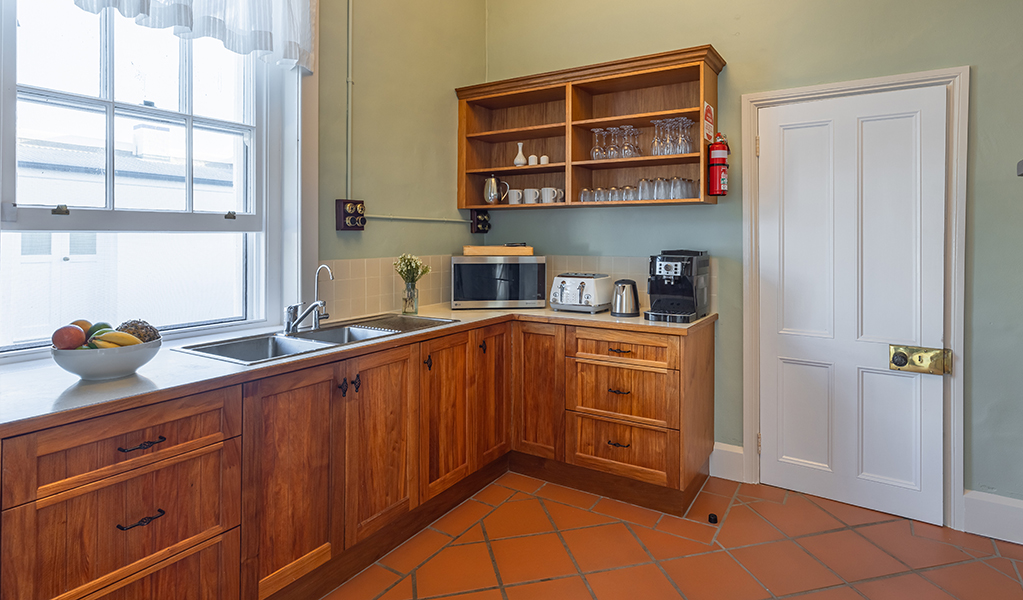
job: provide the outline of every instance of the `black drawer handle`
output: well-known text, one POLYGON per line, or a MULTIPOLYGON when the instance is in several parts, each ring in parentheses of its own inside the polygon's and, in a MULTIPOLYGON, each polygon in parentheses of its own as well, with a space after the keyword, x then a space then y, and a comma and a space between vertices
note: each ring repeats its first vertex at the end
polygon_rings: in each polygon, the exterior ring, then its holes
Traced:
POLYGON ((428 369, 428 370, 432 371, 432 366, 433 362, 432 359, 432 355, 429 355, 427 359, 428 360, 423 361, 423 364, 427 365, 428 369))
POLYGON ((355 392, 359 392, 361 385, 361 373, 356 375, 356 377, 352 382, 355 392))
POLYGON ((338 386, 338 387, 342 392, 342 397, 346 397, 347 391, 349 386, 347 378, 345 377, 342 381, 338 386))
POLYGON ((164 510, 158 509, 158 514, 154 516, 150 517, 145 517, 140 520, 136 523, 128 526, 116 525, 117 529, 122 531, 126 531, 136 527, 149 525, 150 523, 166 514, 164 510))
POLYGON ((608 392, 618 395, 627 395, 631 394, 631 391, 624 392, 619 390, 608 388, 608 392))
POLYGON ((479 346, 482 350, 485 355, 487 351, 487 345, 485 339, 479 346))
POLYGON ((167 438, 161 435, 156 441, 146 441, 135 447, 134 448, 126 449, 122 447, 118 447, 117 450, 123 453, 128 453, 140 450, 145 450, 150 448, 160 443, 165 442, 167 438))
POLYGON ((625 350, 613 348, 609 348, 608 351, 611 352, 619 354, 628 354, 633 352, 630 350, 625 350))
POLYGON ((626 445, 623 445, 616 442, 609 441, 606 443, 610 446, 618 448, 627 448, 631 447, 631 443, 626 445))

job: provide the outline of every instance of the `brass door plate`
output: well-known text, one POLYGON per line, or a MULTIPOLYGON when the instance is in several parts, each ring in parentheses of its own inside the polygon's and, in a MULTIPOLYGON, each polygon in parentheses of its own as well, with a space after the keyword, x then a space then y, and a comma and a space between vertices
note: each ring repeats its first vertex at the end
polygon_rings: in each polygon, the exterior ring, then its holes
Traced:
POLYGON ((889 345, 889 369, 894 370, 918 373, 942 375, 951 373, 952 359, 951 350, 938 348, 930 348, 895 345, 889 345))

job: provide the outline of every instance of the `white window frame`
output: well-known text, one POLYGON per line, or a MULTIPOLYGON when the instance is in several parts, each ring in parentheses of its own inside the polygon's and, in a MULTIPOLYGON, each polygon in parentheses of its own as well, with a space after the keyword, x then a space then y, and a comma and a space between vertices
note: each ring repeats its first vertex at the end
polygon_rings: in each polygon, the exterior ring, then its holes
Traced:
MULTIPOLYGON (((17 73, 17 0, 0 0, 0 181, 0 202, 5 210, 0 223, 0 231, 191 232, 263 233, 263 244, 248 253, 259 252, 258 261, 248 260, 246 320, 197 326, 164 332, 165 340, 241 332, 280 324, 284 304, 296 301, 305 282, 294 269, 285 269, 284 264, 310 263, 309 248, 301 248, 302 237, 315 239, 315 218, 311 221, 302 215, 316 212, 302 196, 301 158, 303 139, 292 139, 291 128, 301 126, 303 80, 298 70, 287 71, 249 56, 253 78, 252 137, 250 166, 251 194, 248 213, 238 213, 231 218, 219 213, 127 210, 112 208, 109 184, 106 208, 70 208, 71 215, 52 215, 52 207, 16 205, 17 143, 16 139, 17 73), (261 263, 263 270, 253 269, 253 263, 261 263)), ((120 110, 156 117, 174 114, 160 109, 24 87, 21 88, 59 100, 63 98, 100 106, 109 111, 120 110)), ((48 347, 6 352, 0 355, 0 364, 42 357, 48 347)), ((193 124, 237 131, 237 124, 205 118, 189 116, 193 124)), ((191 184, 191 147, 189 143, 186 180, 191 184)), ((114 152, 111 139, 106 152, 114 152)), ((191 188, 189 184, 188 204, 191 208, 191 188)), ((107 178, 113 178, 112 169, 108 169, 107 178)))

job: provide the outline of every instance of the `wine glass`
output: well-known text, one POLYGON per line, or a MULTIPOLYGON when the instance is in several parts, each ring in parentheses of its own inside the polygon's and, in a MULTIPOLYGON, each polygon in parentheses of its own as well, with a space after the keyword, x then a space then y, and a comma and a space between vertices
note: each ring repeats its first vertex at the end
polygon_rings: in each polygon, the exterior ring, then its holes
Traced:
POLYGON ((599 160, 607 158, 607 153, 601 142, 604 134, 604 129, 600 128, 593 128, 592 132, 594 136, 594 143, 590 153, 590 158, 593 160, 599 160))
POLYGON ((632 125, 625 125, 621 127, 623 142, 621 149, 622 158, 631 158, 639 155, 638 149, 633 142, 634 135, 636 130, 632 125))
POLYGON ((613 159, 621 158, 621 152, 620 137, 621 129, 617 127, 613 127, 606 130, 611 134, 611 139, 610 143, 607 147, 607 154, 606 158, 613 159))
POLYGON ((651 146, 651 155, 658 156, 664 154, 663 149, 664 141, 662 135, 662 125, 663 121, 659 120, 653 120, 651 121, 654 126, 654 135, 651 146))

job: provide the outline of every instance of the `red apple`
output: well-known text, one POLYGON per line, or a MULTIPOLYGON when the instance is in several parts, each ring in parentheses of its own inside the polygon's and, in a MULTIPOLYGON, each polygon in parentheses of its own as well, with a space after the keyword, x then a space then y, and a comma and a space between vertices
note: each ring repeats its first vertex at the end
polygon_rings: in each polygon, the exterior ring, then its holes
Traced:
POLYGON ((57 329, 53 334, 51 340, 55 348, 65 350, 78 348, 86 342, 86 335, 82 328, 76 325, 67 325, 57 329))

